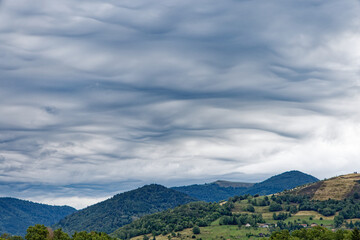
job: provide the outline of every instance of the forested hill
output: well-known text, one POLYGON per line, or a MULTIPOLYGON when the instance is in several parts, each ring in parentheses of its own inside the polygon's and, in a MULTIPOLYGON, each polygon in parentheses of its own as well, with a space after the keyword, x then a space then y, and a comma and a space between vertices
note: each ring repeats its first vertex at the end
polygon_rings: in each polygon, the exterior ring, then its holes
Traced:
POLYGON ((217 202, 221 200, 225 200, 236 195, 242 195, 247 189, 254 184, 248 183, 244 183, 236 185, 234 181, 232 185, 228 184, 229 185, 220 184, 224 181, 217 181, 217 182, 206 184, 196 184, 187 186, 173 187, 172 189, 188 194, 190 196, 194 197, 203 201, 212 202, 217 202))
POLYGON ((61 219, 77 210, 73 208, 68 206, 53 206, 31 202, 29 201, 12 198, 0 198, 0 233, 8 233, 14 235, 25 235, 27 228, 32 225, 37 224, 51 225, 57 222, 61 219))
POLYGON ((310 183, 314 183, 320 180, 308 174, 298 171, 289 171, 278 175, 276 175, 262 182, 256 184, 250 188, 245 191, 244 194, 256 195, 254 194, 265 195, 272 194, 295 188, 295 187, 310 183))
POLYGON ((211 202, 215 201, 226 200, 230 197, 237 195, 249 194, 253 195, 257 194, 264 195, 277 193, 287 189, 291 189, 298 186, 319 181, 319 179, 307 174, 303 173, 299 171, 289 171, 272 177, 262 182, 254 184, 252 183, 243 183, 235 182, 219 181, 212 183, 199 185, 195 185, 176 187, 172 188, 178 191, 183 192, 191 196, 201 200, 211 202))
POLYGON ((161 211, 198 200, 185 194, 165 187, 160 185, 152 184, 124 193, 118 194, 107 200, 88 207, 73 214, 63 219, 57 224, 52 227, 57 228, 62 228, 65 232, 72 233, 76 231, 94 231, 110 233, 123 225, 131 223, 133 220, 145 215, 161 211))

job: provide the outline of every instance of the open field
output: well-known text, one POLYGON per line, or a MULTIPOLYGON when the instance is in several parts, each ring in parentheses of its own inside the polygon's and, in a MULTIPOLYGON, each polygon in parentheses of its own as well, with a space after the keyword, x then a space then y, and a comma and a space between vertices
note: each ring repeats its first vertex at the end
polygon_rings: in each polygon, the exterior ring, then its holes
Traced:
POLYGON ((343 199, 349 194, 360 179, 360 175, 358 174, 351 174, 347 175, 341 176, 326 180, 315 193, 313 197, 314 200, 326 200, 330 198, 339 200, 343 199))
MULTIPOLYGON (((217 226, 200 227, 201 233, 196 235, 192 234, 192 229, 186 229, 180 232, 180 237, 170 237, 174 240, 189 239, 194 239, 193 236, 195 236, 195 239, 209 240, 230 239, 258 239, 259 234, 270 234, 268 229, 259 228, 257 229, 244 227, 240 228, 237 226, 230 225, 222 226, 217 225, 217 226)), ((169 235, 161 236, 156 236, 156 240, 169 240, 169 235)), ((143 236, 139 237, 132 238, 132 240, 143 240, 143 236)))

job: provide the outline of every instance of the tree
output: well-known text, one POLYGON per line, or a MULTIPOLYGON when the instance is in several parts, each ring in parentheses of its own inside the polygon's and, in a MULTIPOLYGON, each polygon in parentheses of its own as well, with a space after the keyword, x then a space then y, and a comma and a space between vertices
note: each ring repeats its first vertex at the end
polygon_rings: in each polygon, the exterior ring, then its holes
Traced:
POLYGON ((200 228, 198 226, 194 226, 192 232, 193 230, 193 234, 200 234, 200 228))
POLYGON ((358 229, 359 228, 354 228, 351 234, 351 240, 360 240, 360 233, 358 229))
POLYGON ((86 231, 82 231, 80 232, 75 232, 72 237, 73 240, 91 240, 91 238, 90 233, 89 235, 86 231))
POLYGON ((255 208, 251 205, 247 205, 246 210, 250 212, 255 212, 255 208))
POLYGON ((48 231, 46 227, 43 225, 37 224, 34 226, 30 226, 27 230, 27 234, 25 235, 25 239, 28 240, 46 240, 48 236, 48 231))
POLYGON ((269 211, 271 212, 280 211, 282 210, 282 208, 281 204, 274 202, 272 202, 269 207, 269 211))
POLYGON ((283 230, 279 232, 275 232, 271 235, 270 239, 277 240, 288 240, 290 237, 289 231, 287 230, 283 230))
POLYGON ((353 196, 355 200, 356 199, 359 199, 360 197, 359 193, 357 192, 355 192, 353 196))
POLYGON ((58 229, 54 231, 54 235, 53 240, 70 240, 70 238, 68 234, 63 232, 61 228, 59 229, 58 229))
POLYGON ((336 228, 342 227, 340 226, 342 225, 344 221, 344 217, 342 215, 338 215, 334 217, 334 224, 336 228))

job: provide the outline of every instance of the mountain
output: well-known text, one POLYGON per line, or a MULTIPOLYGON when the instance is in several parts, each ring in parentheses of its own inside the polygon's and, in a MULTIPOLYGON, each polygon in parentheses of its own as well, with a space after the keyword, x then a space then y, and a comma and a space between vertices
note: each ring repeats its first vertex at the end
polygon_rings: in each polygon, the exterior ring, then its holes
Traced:
POLYGON ((237 195, 241 195, 245 190, 254 185, 253 183, 245 183, 225 181, 220 180, 215 182, 206 184, 197 184, 193 185, 176 187, 172 187, 172 189, 188 194, 190 196, 194 197, 203 201, 212 202, 228 199, 230 197, 237 195))
POLYGON ((289 171, 269 178, 262 182, 254 184, 254 183, 233 182, 220 180, 212 183, 206 184, 201 184, 177 187, 173 187, 172 189, 188 194, 188 195, 204 201, 212 202, 215 201, 225 200, 232 196, 239 195, 248 194, 253 195, 257 194, 261 195, 265 195, 277 193, 287 189, 291 189, 298 186, 319 181, 319 179, 307 174, 303 173, 299 171, 289 171))
POLYGON ((13 235, 17 235, 24 236, 28 227, 32 225, 39 224, 43 224, 48 226, 53 224, 57 222, 61 219, 77 210, 73 208, 68 206, 51 206, 49 205, 36 203, 29 201, 6 197, 2 197, 0 200, 0 233, 8 233, 13 235))
MULTIPOLYGON (((230 197, 227 202, 215 203, 197 202, 184 205, 158 213, 145 216, 129 224, 118 229, 110 235, 122 239, 127 239, 131 236, 133 240, 149 239, 153 234, 159 240, 172 239, 176 240, 185 239, 231 239, 235 238, 244 239, 251 237, 269 237, 275 228, 292 232, 307 239, 314 239, 314 229, 322 232, 326 229, 352 229, 360 227, 360 174, 353 173, 302 185, 270 196, 248 195, 230 197), (310 231, 312 235, 303 235, 305 230, 310 231), (322 230, 320 226, 326 227, 322 230)), ((296 171, 290 171, 270 178, 249 188, 263 193, 268 190, 275 191, 288 186, 302 184, 307 181, 316 181, 317 179, 309 175, 296 171)), ((343 230, 338 233, 338 239, 345 239, 343 230)), ((289 238, 282 234, 278 234, 281 239, 289 238)))
POLYGON ((319 181, 320 180, 308 174, 302 173, 303 172, 292 170, 294 171, 289 171, 269 178, 262 182, 258 183, 254 185, 250 188, 245 191, 244 194, 248 194, 253 195, 257 194, 262 195, 267 195, 276 193, 281 192, 285 190, 294 188, 305 184, 312 183, 319 181))
POLYGON ((354 174, 349 174, 335 177, 328 179, 323 180, 315 183, 299 187, 288 192, 296 195, 304 195, 308 196, 313 200, 325 200, 329 199, 342 200, 351 197, 356 196, 356 198, 360 198, 360 174, 356 173, 352 173, 354 174))
POLYGON ((122 226, 130 223, 134 220, 142 216, 158 212, 197 200, 183 193, 155 184, 150 184, 137 189, 116 195, 109 199, 76 212, 71 215, 64 218, 60 222, 53 226, 55 228, 62 228, 65 232, 72 233, 76 231, 96 231, 110 233, 122 226))

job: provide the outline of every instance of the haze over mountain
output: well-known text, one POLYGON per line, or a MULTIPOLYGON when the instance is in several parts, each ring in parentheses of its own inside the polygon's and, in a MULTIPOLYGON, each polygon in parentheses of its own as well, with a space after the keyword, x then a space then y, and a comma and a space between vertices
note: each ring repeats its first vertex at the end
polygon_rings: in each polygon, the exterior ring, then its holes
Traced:
POLYGON ((57 222, 61 219, 77 210, 73 208, 68 206, 52 206, 44 204, 41 204, 19 199, 2 197, 0 200, 0 233, 8 233, 13 235, 17 235, 24 236, 28 227, 37 224, 43 224, 49 226, 57 222))
POLYGON ((171 188, 178 191, 183 192, 198 199, 205 201, 216 201, 225 200, 232 196, 245 194, 256 195, 254 194, 266 195, 280 192, 287 189, 291 189, 298 186, 319 181, 319 179, 307 174, 303 173, 299 171, 289 171, 278 175, 273 176, 259 183, 247 183, 224 181, 218 181, 208 184, 199 184, 186 186, 176 187, 171 188))
POLYGON ((122 226, 131 222, 139 217, 164 210, 198 200, 180 192, 155 184, 150 184, 137 189, 116 195, 111 198, 76 212, 66 217, 52 227, 57 228, 62 228, 65 232, 72 233, 76 231, 96 231, 110 233, 122 226))

